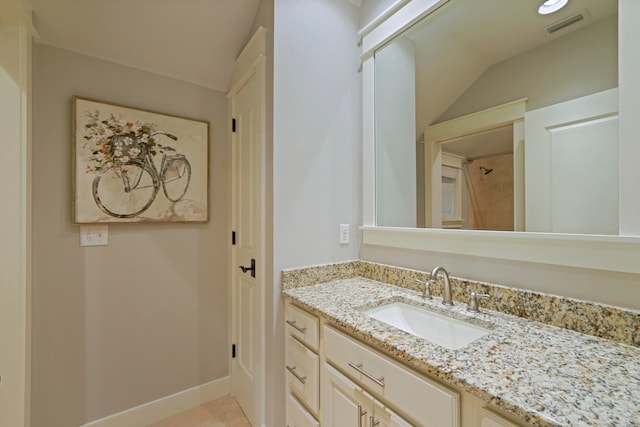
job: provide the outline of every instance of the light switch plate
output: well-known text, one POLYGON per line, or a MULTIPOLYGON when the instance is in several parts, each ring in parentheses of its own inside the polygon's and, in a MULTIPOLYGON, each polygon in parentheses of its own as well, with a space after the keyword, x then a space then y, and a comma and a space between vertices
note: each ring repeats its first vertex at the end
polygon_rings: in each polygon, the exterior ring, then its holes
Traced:
POLYGON ((340 224, 339 243, 342 244, 348 244, 350 239, 349 238, 349 224, 340 224))
POLYGON ((80 226, 80 246, 95 246, 108 245, 108 225, 90 225, 88 226, 80 226))

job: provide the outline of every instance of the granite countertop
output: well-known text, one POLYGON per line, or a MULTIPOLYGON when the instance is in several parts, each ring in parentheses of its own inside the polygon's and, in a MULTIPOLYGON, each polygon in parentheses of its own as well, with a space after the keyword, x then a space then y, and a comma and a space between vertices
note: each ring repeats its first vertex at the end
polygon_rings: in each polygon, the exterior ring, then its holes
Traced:
POLYGON ((374 347, 390 354, 416 369, 468 392, 534 426, 640 426, 640 348, 489 310, 473 315, 473 322, 493 325, 488 335, 459 350, 450 350, 368 317, 361 310, 394 301, 401 301, 447 311, 454 316, 469 316, 465 305, 455 301, 453 307, 442 306, 440 297, 426 302, 416 291, 360 277, 355 277, 307 286, 283 290, 283 297, 341 327, 374 347))

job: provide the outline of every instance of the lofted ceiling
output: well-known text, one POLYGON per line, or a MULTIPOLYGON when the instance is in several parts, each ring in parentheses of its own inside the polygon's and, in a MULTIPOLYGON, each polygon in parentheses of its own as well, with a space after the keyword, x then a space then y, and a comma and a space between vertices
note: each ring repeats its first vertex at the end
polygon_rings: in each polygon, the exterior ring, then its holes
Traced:
POLYGON ((543 17, 536 12, 543 0, 499 0, 481 1, 451 0, 448 4, 404 33, 416 45, 416 67, 418 71, 417 86, 430 89, 429 104, 422 113, 420 117, 428 117, 427 124, 434 123, 473 82, 492 65, 585 27, 617 12, 617 0, 572 0, 563 10, 543 17), (585 19, 551 34, 547 31, 547 27, 564 20, 581 12, 585 19))
POLYGON ((38 42, 185 81, 223 92, 228 91, 234 62, 249 38, 260 0, 36 0, 32 0, 34 25, 40 37, 38 42))
MULTIPOLYGON (((541 16, 536 11, 542 0, 486 0, 482 1, 452 0, 444 6, 406 31, 403 35, 414 42, 416 52, 416 85, 418 90, 428 88, 428 99, 422 103, 418 100, 418 115, 425 123, 417 123, 419 130, 437 121, 473 83, 490 67, 507 59, 564 36, 617 13, 618 0, 570 0, 565 8, 551 15, 541 16), (584 18, 553 33, 546 31, 548 27, 563 21, 580 13, 584 18)), ((447 151, 465 156, 479 156, 494 152, 508 151, 513 144, 510 130, 502 129, 494 133, 478 135, 476 139, 462 139, 447 143, 447 151), (481 139, 485 144, 477 144, 481 139)))

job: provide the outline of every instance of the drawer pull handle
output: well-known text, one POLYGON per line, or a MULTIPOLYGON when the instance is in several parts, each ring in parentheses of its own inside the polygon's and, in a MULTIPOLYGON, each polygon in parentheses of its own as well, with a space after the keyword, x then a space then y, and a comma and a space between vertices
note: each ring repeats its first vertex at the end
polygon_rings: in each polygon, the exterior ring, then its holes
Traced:
POLYGON ((375 418, 374 416, 370 416, 370 427, 376 427, 380 424, 380 420, 375 420, 375 418))
POLYGON ((296 324, 296 321, 286 320, 287 325, 288 324, 301 333, 305 333, 307 329, 306 327, 301 327, 296 324))
POLYGON ((292 367, 287 365, 286 368, 291 374, 303 384, 307 383, 306 382, 306 376, 300 376, 296 371, 296 367, 294 366, 292 367))
POLYGON ((362 417, 366 415, 368 413, 367 410, 364 410, 361 405, 358 405, 358 415, 359 413, 358 420, 358 427, 363 427, 362 424, 362 417))
POLYGON ((384 379, 384 377, 377 378, 363 369, 363 364, 361 363, 356 364, 352 362, 348 362, 348 365, 362 374, 373 381, 380 386, 383 387, 385 386, 384 379))

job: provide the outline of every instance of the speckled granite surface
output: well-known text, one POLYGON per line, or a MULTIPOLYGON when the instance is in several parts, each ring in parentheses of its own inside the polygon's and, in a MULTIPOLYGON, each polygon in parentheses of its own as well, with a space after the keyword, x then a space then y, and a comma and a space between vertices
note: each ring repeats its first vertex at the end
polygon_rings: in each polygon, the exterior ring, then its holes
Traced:
MULTIPOLYGON (((627 309, 560 296, 518 289, 496 284, 475 281, 451 276, 453 300, 467 302, 469 291, 491 294, 491 300, 481 302, 482 306, 492 310, 576 331, 582 333, 635 346, 640 346, 640 311, 627 309)), ((358 260, 353 261, 287 270, 282 270, 282 286, 283 290, 347 278, 362 277, 418 291, 423 287, 417 283, 416 279, 425 281, 430 273, 358 260)), ((433 295, 442 296, 443 290, 442 280, 438 280, 432 290, 433 295)))
MULTIPOLYGON (((473 316, 480 322, 488 322, 494 326, 488 335, 459 350, 449 350, 368 317, 360 310, 395 300, 442 309, 438 296, 432 301, 423 301, 418 292, 357 276, 351 278, 294 288, 295 279, 283 273, 283 295, 300 306, 336 324, 374 347, 393 355, 411 366, 471 393, 534 426, 640 426, 640 349, 630 346, 494 311, 486 311, 473 316)), ((458 316, 467 316, 465 304, 457 303, 451 308, 443 308, 458 316)))

